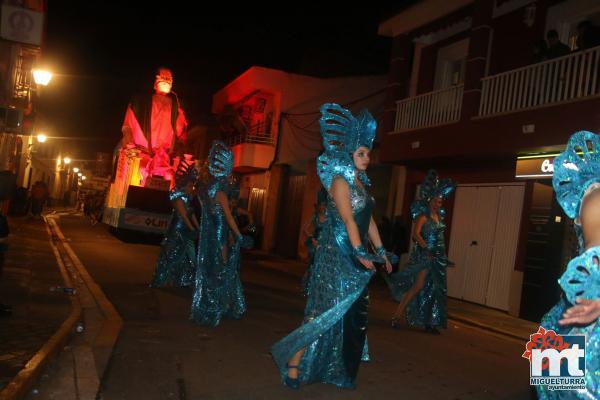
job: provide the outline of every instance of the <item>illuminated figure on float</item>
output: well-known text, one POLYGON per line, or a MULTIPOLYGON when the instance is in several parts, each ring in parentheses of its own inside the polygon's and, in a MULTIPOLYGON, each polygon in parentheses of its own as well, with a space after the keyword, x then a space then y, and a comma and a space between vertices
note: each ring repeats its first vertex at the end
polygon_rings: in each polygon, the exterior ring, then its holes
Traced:
POLYGON ((124 148, 136 148, 141 150, 140 173, 142 177, 141 186, 145 185, 147 178, 151 176, 160 176, 167 180, 172 180, 173 171, 171 157, 182 150, 181 146, 186 140, 187 119, 176 95, 172 90, 173 80, 173 75, 170 69, 162 67, 156 73, 154 87, 154 93, 146 93, 133 96, 127 108, 122 128, 123 138, 122 144, 124 148))
POLYGON ((174 206, 174 210, 164 239, 163 239, 154 277, 150 285, 152 287, 159 287, 167 285, 174 286, 189 286, 193 285, 196 268, 196 241, 198 237, 199 224, 195 216, 191 203, 195 193, 195 186, 198 176, 197 170, 193 162, 182 161, 179 165, 175 178, 175 186, 168 195, 174 206))
POLYGON ((447 288, 446 271, 447 261, 444 235, 445 227, 444 221, 445 211, 442 207, 443 200, 454 190, 455 186, 450 180, 439 180, 437 172, 430 170, 420 188, 418 198, 411 206, 411 214, 415 222, 414 230, 412 236, 414 243, 407 266, 395 273, 384 277, 390 289, 393 299, 399 303, 392 320, 392 327, 401 328, 401 319, 406 318, 406 322, 412 326, 423 326, 428 333, 439 334, 438 328, 447 328, 447 288))
POLYGON ((580 255, 571 260, 559 281, 564 294, 559 302, 542 318, 541 325, 545 330, 552 330, 559 335, 586 335, 585 364, 586 388, 581 390, 551 390, 546 386, 537 386, 539 399, 600 399, 600 268, 598 264, 600 257, 600 189, 600 136, 588 131, 579 131, 572 135, 565 150, 554 161, 553 185, 557 200, 567 215, 574 220, 574 226, 579 242, 580 255))
POLYGON ((208 181, 197 191, 201 204, 200 238, 198 242, 197 257, 197 267, 191 312, 191 318, 194 322, 208 326, 217 326, 223 317, 238 319, 244 314, 246 307, 239 274, 240 256, 240 248, 250 248, 253 244, 252 238, 241 234, 230 209, 228 196, 230 189, 229 178, 233 169, 233 152, 221 141, 214 141, 209 153, 208 164, 208 181), (233 238, 233 243, 229 244, 230 232, 233 238))
POLYGON ((308 284, 309 292, 305 309, 303 324, 273 346, 271 352, 280 372, 282 381, 286 386, 296 389, 302 384, 320 382, 353 389, 360 362, 368 360, 368 350, 366 337, 368 305, 368 284, 375 271, 374 262, 385 264, 388 273, 395 258, 385 251, 372 215, 374 200, 365 188, 370 184, 366 172, 370 160, 369 155, 376 132, 376 120, 364 109, 356 118, 349 111, 336 104, 328 103, 321 106, 320 126, 325 151, 317 160, 317 170, 322 183, 329 193, 326 212, 327 218, 322 228, 308 284), (368 253, 369 240, 375 247, 375 254, 368 253))

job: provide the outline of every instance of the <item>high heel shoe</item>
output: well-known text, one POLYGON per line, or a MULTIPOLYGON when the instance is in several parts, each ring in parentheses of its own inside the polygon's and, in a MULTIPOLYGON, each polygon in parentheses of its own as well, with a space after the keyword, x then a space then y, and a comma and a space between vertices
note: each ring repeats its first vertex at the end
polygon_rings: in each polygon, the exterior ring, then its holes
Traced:
MULTIPOLYGON (((300 385, 300 379, 298 378, 292 378, 287 375, 286 375, 283 381, 283 384, 288 387, 295 390, 299 389, 300 385)), ((291 369, 298 369, 298 365, 291 365, 287 364, 286 367, 288 370, 291 369)))

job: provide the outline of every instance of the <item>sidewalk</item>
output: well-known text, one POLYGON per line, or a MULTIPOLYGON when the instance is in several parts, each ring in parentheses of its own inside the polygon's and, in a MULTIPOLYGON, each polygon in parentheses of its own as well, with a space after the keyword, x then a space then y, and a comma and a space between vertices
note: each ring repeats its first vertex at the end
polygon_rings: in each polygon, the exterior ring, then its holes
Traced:
MULTIPOLYGON (((537 331, 539 325, 537 323, 517 318, 505 312, 453 298, 448 298, 448 319, 457 322, 477 327, 481 329, 513 339, 527 341, 529 340, 529 336, 537 331)), ((242 259, 244 264, 257 266, 274 270, 301 278, 306 270, 306 264, 296 260, 285 259, 259 251, 244 252, 242 259)), ((386 294, 387 288, 382 285, 374 284, 371 291, 380 299, 390 298, 386 294)))
MULTIPOLYGON (((28 369, 31 374, 36 367, 30 361, 52 338, 69 316, 71 309, 69 295, 60 290, 51 290, 51 288, 64 286, 63 279, 52 248, 44 220, 25 217, 9 218, 10 233, 8 240, 8 249, 5 255, 3 275, 0 279, 0 301, 13 307, 13 316, 0 318, 0 393, 23 369, 28 369)), ((38 362, 44 357, 38 353, 38 362)))

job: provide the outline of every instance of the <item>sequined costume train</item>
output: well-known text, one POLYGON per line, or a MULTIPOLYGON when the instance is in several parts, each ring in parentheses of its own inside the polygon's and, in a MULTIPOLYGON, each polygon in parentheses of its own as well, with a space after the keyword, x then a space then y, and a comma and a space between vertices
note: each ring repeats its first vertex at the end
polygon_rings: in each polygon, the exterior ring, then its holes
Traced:
POLYGON ((308 235, 305 241, 305 245, 308 253, 308 260, 307 269, 302 279, 301 285, 303 294, 308 295, 310 288, 308 284, 309 282, 317 246, 319 246, 320 235, 326 220, 326 216, 323 217, 325 218, 322 222, 319 209, 324 206, 326 207, 328 194, 326 190, 322 186, 317 195, 316 209, 310 221, 312 228, 312 234, 308 235))

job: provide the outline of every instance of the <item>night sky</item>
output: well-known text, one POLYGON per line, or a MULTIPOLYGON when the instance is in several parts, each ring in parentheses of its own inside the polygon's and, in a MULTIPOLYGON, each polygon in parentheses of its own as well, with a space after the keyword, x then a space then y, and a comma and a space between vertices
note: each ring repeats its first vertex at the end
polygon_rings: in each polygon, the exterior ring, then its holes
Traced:
MULTIPOLYGON (((210 15, 187 7, 185 2, 164 2, 160 7, 148 2, 67 2, 49 0, 47 17, 47 32, 43 60, 55 73, 53 81, 42 93, 40 110, 44 114, 43 123, 51 135, 80 138, 69 143, 77 148, 76 158, 92 157, 95 151, 111 151, 121 136, 120 129, 128 99, 136 91, 153 89, 153 69, 161 65, 170 66, 174 73, 174 88, 183 103, 191 126, 210 117, 211 95, 250 67, 256 65, 316 76, 325 77, 387 73, 392 40, 377 35, 377 24, 398 9, 398 5, 355 9, 349 14, 319 9, 310 10, 300 3, 291 3, 300 10, 273 15, 258 13, 251 15, 210 15)), ((197 8, 203 3, 195 2, 197 8)))

